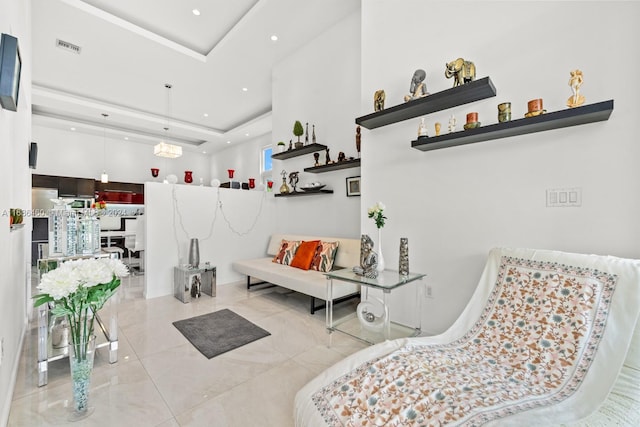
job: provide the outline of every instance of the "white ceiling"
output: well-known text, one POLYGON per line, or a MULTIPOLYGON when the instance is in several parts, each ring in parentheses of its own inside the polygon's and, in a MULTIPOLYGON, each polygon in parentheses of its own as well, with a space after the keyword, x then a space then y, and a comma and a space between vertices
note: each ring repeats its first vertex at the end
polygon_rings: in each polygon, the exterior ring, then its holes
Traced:
POLYGON ((271 131, 271 70, 273 65, 302 46, 332 25, 359 8, 361 0, 32 0, 33 51, 33 124, 102 136, 106 127, 108 137, 151 144, 165 138, 181 145, 187 150, 211 153, 228 146, 227 142, 240 143, 271 131), (57 39, 80 46, 80 54, 57 47, 57 39), (201 13, 198 17, 191 12, 197 8, 201 13), (278 41, 271 41, 271 35, 277 35, 278 41), (109 115, 105 122, 102 113, 109 115))

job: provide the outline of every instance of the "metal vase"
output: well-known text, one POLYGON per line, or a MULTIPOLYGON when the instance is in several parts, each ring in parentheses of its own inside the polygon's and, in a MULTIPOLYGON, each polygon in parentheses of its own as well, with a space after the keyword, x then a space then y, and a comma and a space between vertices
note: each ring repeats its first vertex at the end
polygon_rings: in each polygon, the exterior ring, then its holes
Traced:
POLYGON ((408 242, 408 238, 400 238, 399 259, 399 271, 400 275, 407 276, 409 273, 409 263, 408 242))
POLYGON ((193 238, 190 240, 189 255, 189 265, 193 268, 198 268, 200 260, 199 251, 199 242, 197 238, 193 238))

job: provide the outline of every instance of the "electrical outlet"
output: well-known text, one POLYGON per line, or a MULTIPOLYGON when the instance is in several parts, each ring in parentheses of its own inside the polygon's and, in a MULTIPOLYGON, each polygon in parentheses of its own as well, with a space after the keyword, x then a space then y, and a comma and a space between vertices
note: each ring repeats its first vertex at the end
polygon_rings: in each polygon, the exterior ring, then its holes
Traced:
POLYGON ((430 299, 434 298, 433 293, 433 289, 431 285, 426 285, 425 293, 425 297, 430 299))

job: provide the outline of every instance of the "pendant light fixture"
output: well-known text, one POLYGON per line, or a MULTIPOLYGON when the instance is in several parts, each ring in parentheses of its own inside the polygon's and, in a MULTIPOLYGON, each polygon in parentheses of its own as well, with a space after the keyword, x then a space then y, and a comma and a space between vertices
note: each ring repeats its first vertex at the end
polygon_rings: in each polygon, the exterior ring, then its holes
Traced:
POLYGON ((167 123, 164 128, 165 134, 165 140, 154 146, 154 154, 161 157, 170 158, 179 158, 182 154, 182 147, 177 145, 173 145, 166 142, 168 134, 169 126, 169 121, 171 114, 171 100, 170 98, 172 85, 167 83, 165 87, 167 90, 167 123))
POLYGON ((104 123, 103 126, 103 172, 101 175, 101 182, 104 183, 108 183, 108 175, 106 172, 106 120, 108 116, 108 114, 104 113, 102 113, 104 123))

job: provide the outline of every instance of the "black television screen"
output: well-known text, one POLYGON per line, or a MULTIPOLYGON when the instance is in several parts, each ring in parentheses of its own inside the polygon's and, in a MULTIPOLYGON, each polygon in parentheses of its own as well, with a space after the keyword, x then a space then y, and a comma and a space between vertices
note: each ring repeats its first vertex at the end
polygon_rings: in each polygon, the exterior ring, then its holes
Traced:
POLYGON ((0 105, 5 109, 13 111, 17 110, 20 83, 21 61, 17 38, 3 33, 0 40, 0 105))

